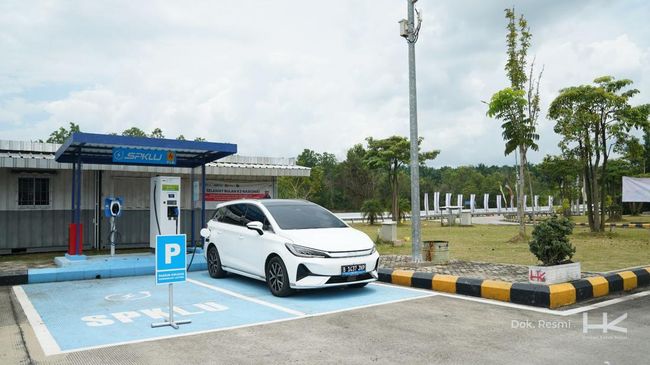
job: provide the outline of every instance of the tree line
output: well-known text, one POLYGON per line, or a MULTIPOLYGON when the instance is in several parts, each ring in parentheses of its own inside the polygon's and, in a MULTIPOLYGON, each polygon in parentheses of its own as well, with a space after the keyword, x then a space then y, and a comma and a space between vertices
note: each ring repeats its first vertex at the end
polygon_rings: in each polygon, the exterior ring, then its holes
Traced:
MULTIPOLYGON (((72 133, 81 132, 79 124, 70 121, 68 128, 64 127, 63 126, 52 132, 45 141, 39 140, 41 142, 63 144, 67 138, 71 136, 72 133)), ((120 134, 123 136, 143 137, 156 138, 165 138, 165 136, 160 128, 154 128, 151 133, 148 134, 138 127, 132 127, 125 130, 120 134)), ((186 140, 185 136, 181 134, 174 139, 179 140, 186 140)), ((196 137, 193 141, 205 141, 205 139, 201 137, 196 137)), ((119 135, 114 132, 109 135, 119 135)))

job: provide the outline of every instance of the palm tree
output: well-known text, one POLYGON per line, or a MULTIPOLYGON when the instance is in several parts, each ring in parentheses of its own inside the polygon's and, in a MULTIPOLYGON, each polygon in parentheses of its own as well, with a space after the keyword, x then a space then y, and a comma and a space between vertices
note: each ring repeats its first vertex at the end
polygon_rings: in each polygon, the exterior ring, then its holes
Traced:
POLYGON ((362 215, 364 219, 369 221, 372 226, 379 217, 383 218, 384 207, 381 202, 377 199, 371 199, 363 201, 361 208, 362 215))

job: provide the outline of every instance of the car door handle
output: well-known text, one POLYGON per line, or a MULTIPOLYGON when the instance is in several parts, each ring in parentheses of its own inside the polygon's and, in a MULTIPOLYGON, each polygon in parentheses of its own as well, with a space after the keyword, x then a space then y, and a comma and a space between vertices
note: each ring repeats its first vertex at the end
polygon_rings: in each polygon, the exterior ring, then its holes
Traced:
POLYGON ((241 235, 240 234, 239 239, 244 239, 244 237, 245 236, 241 235))

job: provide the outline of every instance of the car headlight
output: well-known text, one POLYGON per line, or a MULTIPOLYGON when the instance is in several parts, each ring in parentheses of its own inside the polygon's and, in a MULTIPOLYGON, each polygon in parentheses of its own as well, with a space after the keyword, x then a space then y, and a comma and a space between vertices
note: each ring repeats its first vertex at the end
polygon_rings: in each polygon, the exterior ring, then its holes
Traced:
POLYGON ((377 252, 376 245, 373 244, 373 245, 370 255, 375 254, 373 253, 377 252))
POLYGON ((299 257, 320 258, 328 258, 330 257, 327 252, 311 248, 294 244, 289 243, 285 243, 285 245, 290 252, 294 255, 299 257))

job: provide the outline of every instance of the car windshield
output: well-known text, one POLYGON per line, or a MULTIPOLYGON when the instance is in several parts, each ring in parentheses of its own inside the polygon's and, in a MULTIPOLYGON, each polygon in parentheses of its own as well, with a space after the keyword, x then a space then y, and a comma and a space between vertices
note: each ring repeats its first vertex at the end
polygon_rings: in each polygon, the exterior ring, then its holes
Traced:
POLYGON ((333 228, 343 228, 347 227, 344 223, 335 216, 323 208, 317 205, 305 204, 296 204, 292 205, 273 205, 267 207, 281 229, 289 230, 302 229, 333 228))

